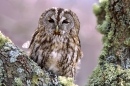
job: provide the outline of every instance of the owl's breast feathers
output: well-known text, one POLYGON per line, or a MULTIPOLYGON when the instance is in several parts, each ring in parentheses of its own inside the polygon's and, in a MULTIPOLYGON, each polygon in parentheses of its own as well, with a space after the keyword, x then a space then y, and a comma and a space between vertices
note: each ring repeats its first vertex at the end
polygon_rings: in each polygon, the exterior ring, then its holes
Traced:
MULTIPOLYGON (((44 38, 43 36, 42 40, 40 40, 38 41, 38 39, 34 41, 36 41, 39 42, 39 43, 35 44, 34 49, 33 49, 36 54, 35 53, 35 58, 32 59, 36 62, 42 67, 48 70, 53 72, 54 73, 59 75, 63 75, 64 72, 62 71, 65 69, 70 65, 71 69, 77 69, 78 67, 79 61, 80 63, 80 58, 82 57, 82 53, 80 49, 80 48, 79 44, 80 46, 79 38, 75 36, 76 37, 70 37, 68 38, 57 35, 56 35, 52 37, 46 37, 44 38), (42 41, 40 42, 39 41, 42 41), (41 43, 43 44, 40 44, 41 43)), ((69 72, 69 69, 68 70, 69 72)))
POLYGON ((81 52, 79 44, 79 40, 78 37, 73 37, 75 38, 69 37, 71 38, 65 38, 61 36, 56 35, 55 38, 54 37, 51 43, 54 43, 50 46, 48 46, 48 56, 45 57, 48 58, 48 62, 46 62, 47 69, 48 69, 53 72, 57 74, 58 72, 59 76, 61 74, 62 76, 61 70, 63 73, 63 71, 67 66, 71 65, 73 65, 69 67, 73 67, 70 69, 76 68, 77 70, 78 66, 78 65, 82 56, 82 52, 81 52))

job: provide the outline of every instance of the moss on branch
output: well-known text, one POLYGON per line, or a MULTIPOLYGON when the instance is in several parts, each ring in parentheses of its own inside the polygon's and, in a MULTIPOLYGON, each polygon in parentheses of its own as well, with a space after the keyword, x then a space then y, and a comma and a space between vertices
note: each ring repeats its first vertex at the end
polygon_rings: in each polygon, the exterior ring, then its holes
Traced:
POLYGON ((129 29, 130 23, 130 2, 127 0, 99 0, 99 5, 95 4, 94 6, 94 10, 93 10, 97 18, 97 24, 98 22, 97 29, 102 35, 103 33, 103 37, 102 39, 104 47, 103 48, 99 57, 99 61, 98 65, 93 72, 93 74, 89 77, 89 81, 87 84, 87 86, 130 86, 130 47, 130 27, 129 29))

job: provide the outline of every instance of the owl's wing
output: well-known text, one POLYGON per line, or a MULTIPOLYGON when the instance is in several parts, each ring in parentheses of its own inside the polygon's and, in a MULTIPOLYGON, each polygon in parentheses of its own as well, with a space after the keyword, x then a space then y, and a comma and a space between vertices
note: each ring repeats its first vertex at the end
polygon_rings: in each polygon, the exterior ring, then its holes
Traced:
POLYGON ((30 48, 32 44, 33 43, 36 36, 39 32, 39 30, 37 28, 36 30, 32 37, 29 47, 30 48))

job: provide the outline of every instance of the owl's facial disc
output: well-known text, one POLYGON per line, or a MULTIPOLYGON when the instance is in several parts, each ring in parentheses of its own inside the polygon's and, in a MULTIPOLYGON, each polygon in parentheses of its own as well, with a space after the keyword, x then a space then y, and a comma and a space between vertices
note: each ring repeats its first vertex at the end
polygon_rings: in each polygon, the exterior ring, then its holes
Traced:
POLYGON ((59 22, 57 22, 55 32, 54 30, 54 35, 64 35, 65 34, 65 30, 61 27, 64 25, 65 26, 68 26, 66 25, 70 23, 70 21, 64 17, 63 16, 59 22))
POLYGON ((47 21, 45 22, 43 22, 43 24, 45 28, 45 30, 47 34, 53 36, 51 35, 65 36, 63 37, 70 35, 70 31, 71 33, 74 26, 74 21, 73 23, 74 19, 73 16, 71 15, 73 15, 70 10, 66 10, 61 8, 52 8, 52 9, 47 11, 47 14, 46 12, 44 19, 43 17, 43 21, 47 21))

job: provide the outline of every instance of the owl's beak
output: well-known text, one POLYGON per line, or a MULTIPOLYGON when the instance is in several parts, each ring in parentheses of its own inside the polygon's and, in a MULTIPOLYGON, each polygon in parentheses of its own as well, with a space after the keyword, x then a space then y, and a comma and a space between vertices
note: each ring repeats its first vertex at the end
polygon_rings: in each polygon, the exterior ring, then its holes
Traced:
POLYGON ((56 29, 56 33, 60 32, 59 31, 59 28, 57 24, 56 29))
POLYGON ((59 28, 59 26, 57 25, 55 30, 54 33, 56 35, 60 35, 59 28))

